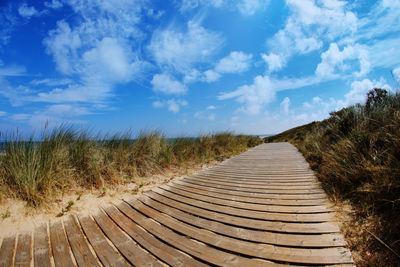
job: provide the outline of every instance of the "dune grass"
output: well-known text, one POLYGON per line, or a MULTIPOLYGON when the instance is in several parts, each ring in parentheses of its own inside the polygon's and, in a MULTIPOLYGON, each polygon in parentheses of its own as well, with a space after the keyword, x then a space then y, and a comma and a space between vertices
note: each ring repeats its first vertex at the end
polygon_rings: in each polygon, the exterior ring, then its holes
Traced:
POLYGON ((73 187, 92 188, 103 188, 106 184, 121 183, 130 181, 135 177, 144 177, 156 174, 161 174, 167 169, 186 168, 216 160, 221 160, 239 153, 262 142, 260 138, 251 136, 235 135, 229 132, 206 135, 196 138, 180 138, 168 141, 159 131, 144 132, 135 137, 129 132, 101 137, 92 135, 86 130, 76 130, 67 126, 61 126, 50 131, 45 130, 37 142, 34 138, 25 139, 17 135, 9 135, 4 144, 4 152, 0 157, 0 197, 13 197, 25 200, 32 206, 39 206, 52 197, 73 187))
POLYGON ((333 199, 351 204, 354 212, 352 218, 345 231, 352 250, 358 254, 357 259, 358 266, 397 266, 395 262, 400 262, 400 98, 400 94, 389 94, 383 89, 373 89, 368 93, 367 102, 363 105, 355 105, 330 114, 328 119, 291 129, 278 135, 266 138, 266 142, 281 141, 288 141, 294 144, 303 153, 313 169, 317 172, 318 177, 324 189, 333 199))

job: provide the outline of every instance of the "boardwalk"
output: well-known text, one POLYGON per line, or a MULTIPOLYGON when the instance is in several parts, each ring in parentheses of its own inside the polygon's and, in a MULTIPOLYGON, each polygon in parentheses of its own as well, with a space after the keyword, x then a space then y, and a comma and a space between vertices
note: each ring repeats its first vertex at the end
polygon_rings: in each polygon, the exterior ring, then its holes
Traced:
POLYGON ((351 255, 335 221, 335 217, 331 205, 305 160, 295 148, 286 142, 260 145, 211 169, 206 170, 198 174, 156 188, 133 200, 123 202, 118 205, 106 207, 91 216, 66 217, 63 221, 53 222, 38 228, 32 233, 22 233, 15 237, 7 237, 2 240, 0 252, 0 266, 76 266, 168 266, 281 266, 292 265, 296 266, 313 265, 348 266, 353 265, 351 255))

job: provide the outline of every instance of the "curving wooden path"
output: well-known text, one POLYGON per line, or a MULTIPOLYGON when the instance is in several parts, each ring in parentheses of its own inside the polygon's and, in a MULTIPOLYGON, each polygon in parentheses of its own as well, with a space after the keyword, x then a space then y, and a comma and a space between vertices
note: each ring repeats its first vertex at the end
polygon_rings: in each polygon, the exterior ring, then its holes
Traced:
POLYGON ((22 233, 17 236, 3 238, 0 250, 0 266, 103 266, 166 266, 276 266, 290 265, 299 266, 351 266, 353 263, 351 255, 339 230, 332 207, 307 163, 295 147, 287 143, 273 143, 258 146, 213 168, 203 171, 198 174, 156 188, 133 200, 124 201, 117 205, 106 207, 92 216, 71 216, 61 221, 53 222, 38 228, 32 233, 22 233))

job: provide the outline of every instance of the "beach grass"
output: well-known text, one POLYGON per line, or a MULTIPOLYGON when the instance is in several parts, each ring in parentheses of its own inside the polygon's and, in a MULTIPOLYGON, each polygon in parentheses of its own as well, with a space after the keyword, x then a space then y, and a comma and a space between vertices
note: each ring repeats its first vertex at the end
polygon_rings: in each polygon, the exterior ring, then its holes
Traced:
POLYGON ((267 142, 288 141, 294 144, 301 151, 317 174, 322 186, 331 198, 336 201, 339 206, 346 203, 350 205, 352 209, 350 222, 347 222, 344 230, 351 248, 356 256, 358 265, 363 266, 387 266, 400 261, 400 93, 390 94, 383 89, 375 88, 368 93, 365 104, 351 106, 331 113, 329 118, 323 121, 307 124, 265 139, 267 142))
POLYGON ((12 197, 24 200, 31 206, 39 206, 53 197, 72 187, 88 188, 103 188, 106 184, 123 183, 129 181, 136 177, 145 177, 150 175, 161 174, 166 170, 174 168, 187 168, 227 158, 240 153, 251 147, 261 143, 261 139, 254 136, 236 135, 230 132, 203 135, 197 138, 182 138, 168 139, 159 131, 140 132, 136 137, 129 131, 117 134, 101 136, 92 134, 85 130, 77 130, 70 126, 64 125, 51 130, 45 129, 39 137, 25 138, 17 134, 9 134, 3 144, 4 151, 0 159, 0 197, 12 197))

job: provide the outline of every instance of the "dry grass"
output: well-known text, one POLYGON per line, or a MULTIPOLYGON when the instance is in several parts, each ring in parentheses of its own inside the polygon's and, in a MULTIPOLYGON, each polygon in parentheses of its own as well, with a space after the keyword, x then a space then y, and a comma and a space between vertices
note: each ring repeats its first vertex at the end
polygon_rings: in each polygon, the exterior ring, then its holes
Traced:
POLYGON ((33 206, 38 206, 55 196, 72 188, 96 188, 101 189, 108 184, 123 183, 131 181, 136 177, 143 177, 162 173, 166 170, 184 168, 223 159, 239 153, 254 145, 261 143, 261 138, 249 136, 237 136, 231 133, 223 133, 203 136, 199 138, 181 138, 173 140, 168 140, 159 132, 152 132, 142 133, 135 137, 129 132, 100 138, 82 130, 78 131, 66 126, 62 126, 51 131, 44 130, 38 142, 33 138, 25 139, 17 135, 9 135, 4 145, 5 152, 0 157, 0 197, 12 197, 24 200, 33 206))
POLYGON ((277 141, 289 141, 298 147, 315 171, 325 190, 332 199, 343 205, 347 203, 352 207, 349 220, 344 224, 344 231, 351 249, 356 253, 357 266, 396 266, 400 259, 400 194, 400 94, 390 95, 379 89, 374 89, 368 95, 368 99, 365 105, 357 105, 331 113, 330 118, 321 122, 316 122, 292 129, 276 136, 266 138, 266 142, 277 141))

